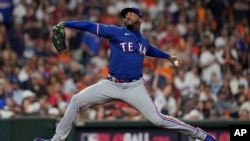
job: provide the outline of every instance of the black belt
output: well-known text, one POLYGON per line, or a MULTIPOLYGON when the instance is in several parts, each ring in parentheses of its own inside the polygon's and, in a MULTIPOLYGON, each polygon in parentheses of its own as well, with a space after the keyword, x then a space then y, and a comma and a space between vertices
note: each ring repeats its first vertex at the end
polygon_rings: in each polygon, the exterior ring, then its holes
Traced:
POLYGON ((107 79, 110 81, 117 83, 122 83, 133 82, 138 80, 141 78, 130 80, 124 80, 118 79, 112 76, 108 76, 107 79))

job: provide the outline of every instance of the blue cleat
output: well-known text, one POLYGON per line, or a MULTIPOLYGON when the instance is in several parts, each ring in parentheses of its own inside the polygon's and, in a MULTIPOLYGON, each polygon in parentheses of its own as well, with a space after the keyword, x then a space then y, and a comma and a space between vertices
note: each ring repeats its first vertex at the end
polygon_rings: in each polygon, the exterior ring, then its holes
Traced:
POLYGON ((47 139, 35 138, 34 141, 52 141, 50 139, 46 140, 47 139))
POLYGON ((207 135, 204 141, 216 141, 218 140, 214 137, 210 135, 207 135))

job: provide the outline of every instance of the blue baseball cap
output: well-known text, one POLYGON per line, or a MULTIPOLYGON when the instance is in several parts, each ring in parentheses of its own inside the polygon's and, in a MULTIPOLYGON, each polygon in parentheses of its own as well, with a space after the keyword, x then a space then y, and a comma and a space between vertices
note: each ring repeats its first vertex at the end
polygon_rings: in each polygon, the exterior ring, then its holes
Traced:
POLYGON ((126 8, 121 11, 121 13, 120 13, 123 18, 125 18, 125 16, 128 11, 132 11, 136 13, 139 17, 142 17, 142 13, 141 10, 135 7, 129 7, 131 8, 126 8))

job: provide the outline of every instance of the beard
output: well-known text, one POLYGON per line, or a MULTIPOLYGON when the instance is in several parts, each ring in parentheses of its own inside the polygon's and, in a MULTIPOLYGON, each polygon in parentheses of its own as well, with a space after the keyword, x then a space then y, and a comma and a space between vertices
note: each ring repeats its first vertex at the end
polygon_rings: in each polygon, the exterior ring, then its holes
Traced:
POLYGON ((137 28, 140 24, 140 22, 138 18, 136 21, 125 21, 125 25, 129 30, 133 30, 136 29, 136 26, 137 28))

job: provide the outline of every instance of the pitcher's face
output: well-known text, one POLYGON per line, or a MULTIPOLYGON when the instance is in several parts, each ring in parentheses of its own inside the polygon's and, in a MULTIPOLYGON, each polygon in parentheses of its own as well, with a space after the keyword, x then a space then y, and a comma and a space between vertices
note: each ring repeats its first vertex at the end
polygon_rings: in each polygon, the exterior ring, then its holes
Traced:
POLYGON ((141 24, 141 19, 135 12, 129 11, 128 11, 125 16, 125 26, 130 29, 133 29, 141 24))

